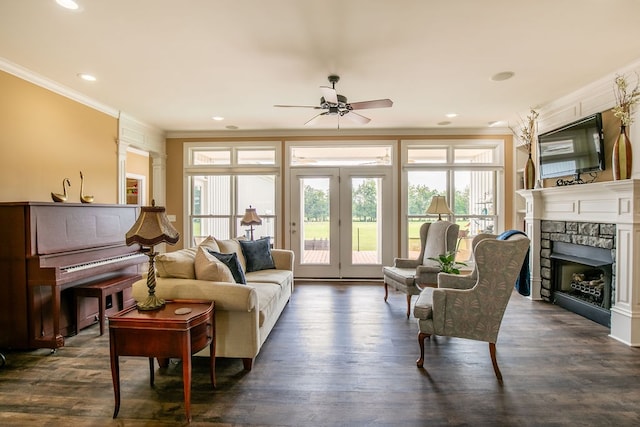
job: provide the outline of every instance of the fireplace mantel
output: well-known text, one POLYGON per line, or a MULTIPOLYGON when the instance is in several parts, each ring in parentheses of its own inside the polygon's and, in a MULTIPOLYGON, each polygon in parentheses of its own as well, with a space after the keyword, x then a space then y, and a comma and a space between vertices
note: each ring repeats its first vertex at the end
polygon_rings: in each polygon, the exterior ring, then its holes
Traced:
POLYGON ((531 299, 541 299, 540 257, 541 231, 541 220, 612 223, 616 225, 616 258, 615 263, 616 291, 614 305, 611 309, 611 331, 610 336, 630 346, 640 346, 640 264, 633 261, 640 258, 640 180, 631 180, 614 181, 516 191, 526 201, 525 220, 526 231, 531 240, 530 270, 532 274, 531 281, 531 299))

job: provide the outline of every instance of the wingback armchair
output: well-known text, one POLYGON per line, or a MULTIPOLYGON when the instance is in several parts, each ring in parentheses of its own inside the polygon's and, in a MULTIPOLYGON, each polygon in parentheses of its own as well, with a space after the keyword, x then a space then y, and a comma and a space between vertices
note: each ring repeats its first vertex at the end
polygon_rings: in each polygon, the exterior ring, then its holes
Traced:
POLYGON ((432 335, 458 337, 488 342, 494 373, 501 384, 502 376, 496 360, 496 343, 503 316, 529 247, 530 240, 524 234, 516 234, 505 240, 497 240, 491 235, 485 235, 475 242, 474 255, 475 260, 474 279, 471 283, 468 276, 456 278, 446 274, 439 274, 437 288, 424 288, 414 306, 414 316, 418 319, 419 335, 420 357, 417 361, 417 366, 422 369, 424 362, 424 340, 432 335))
POLYGON ((413 295, 418 295, 422 289, 417 285, 426 286, 436 286, 438 274, 441 270, 438 263, 428 258, 435 258, 447 252, 455 250, 459 231, 459 225, 446 221, 438 221, 431 223, 423 223, 420 229, 421 252, 416 259, 402 258, 395 258, 393 266, 383 267, 383 274, 385 294, 384 301, 388 299, 388 286, 406 294, 407 306, 407 318, 411 312, 411 299, 413 295))
MULTIPOLYGON (((437 282, 439 287, 458 289, 466 289, 470 288, 475 284, 477 277, 477 269, 474 262, 472 272, 465 274, 458 274, 442 273, 438 274, 437 282)), ((471 247, 472 254, 473 254, 478 243, 482 240, 489 238, 495 239, 497 235, 485 233, 481 233, 474 236, 472 240, 471 247)))

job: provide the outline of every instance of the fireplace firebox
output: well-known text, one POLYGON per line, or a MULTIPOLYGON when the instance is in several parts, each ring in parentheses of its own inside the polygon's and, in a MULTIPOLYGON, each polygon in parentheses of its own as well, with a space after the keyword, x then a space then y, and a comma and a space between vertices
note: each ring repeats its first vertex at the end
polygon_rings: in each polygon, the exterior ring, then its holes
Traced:
POLYGON ((553 242, 550 255, 551 263, 552 287, 552 302, 605 326, 610 327, 611 290, 613 257, 610 249, 582 245, 563 242, 553 242))

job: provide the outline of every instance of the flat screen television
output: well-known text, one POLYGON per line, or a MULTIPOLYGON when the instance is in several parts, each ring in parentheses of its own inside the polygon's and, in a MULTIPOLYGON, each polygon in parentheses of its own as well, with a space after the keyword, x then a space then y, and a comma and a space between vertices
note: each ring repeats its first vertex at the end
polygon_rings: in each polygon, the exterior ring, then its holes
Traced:
POLYGON ((574 175, 578 180, 581 173, 592 172, 605 169, 604 149, 604 139, 601 113, 597 113, 554 130, 538 135, 538 149, 540 169, 540 178, 550 178, 574 175))

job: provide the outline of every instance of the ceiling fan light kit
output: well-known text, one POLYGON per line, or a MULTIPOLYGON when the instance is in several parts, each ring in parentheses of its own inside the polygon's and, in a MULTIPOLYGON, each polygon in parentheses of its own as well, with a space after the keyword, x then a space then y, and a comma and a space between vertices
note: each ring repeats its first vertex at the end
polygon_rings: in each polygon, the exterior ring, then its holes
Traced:
MULTIPOLYGON (((335 89, 335 84, 339 81, 340 77, 336 75, 331 75, 327 78, 332 85, 331 87, 325 86, 320 87, 322 93, 319 106, 274 105, 277 107, 293 107, 319 109, 325 110, 313 117, 304 124, 306 126, 316 123, 319 118, 323 116, 329 116, 345 117, 358 124, 365 124, 370 123, 371 119, 353 111, 358 110, 376 108, 387 108, 392 106, 393 102, 389 99, 382 99, 352 103, 348 103, 347 97, 337 93, 335 89)), ((339 119, 338 121, 338 129, 339 127, 339 119)))

